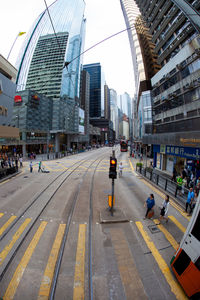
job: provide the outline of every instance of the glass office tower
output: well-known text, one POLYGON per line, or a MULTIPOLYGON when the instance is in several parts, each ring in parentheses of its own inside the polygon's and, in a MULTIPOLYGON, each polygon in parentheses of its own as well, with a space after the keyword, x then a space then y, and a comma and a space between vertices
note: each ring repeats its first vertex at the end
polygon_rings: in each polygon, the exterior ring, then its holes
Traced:
POLYGON ((68 136, 67 141, 63 139, 63 144, 69 144, 72 140, 74 134, 78 134, 78 113, 80 86, 80 79, 82 64, 82 56, 79 55, 84 51, 85 25, 86 21, 84 15, 85 4, 84 0, 57 0, 37 18, 29 32, 23 47, 20 53, 17 63, 18 67, 17 86, 17 91, 30 90, 40 93, 53 100, 52 105, 52 120, 51 133, 56 133, 56 151, 59 151, 59 134, 64 134, 68 136))
POLYGON ((79 96, 80 72, 81 58, 75 59, 68 67, 64 67, 65 62, 69 62, 79 55, 83 49, 85 28, 84 10, 85 6, 84 0, 57 0, 49 8, 49 13, 51 17, 54 28, 52 26, 47 10, 44 11, 36 20, 27 36, 26 41, 18 59, 18 65, 17 90, 19 91, 27 88, 36 90, 51 98, 58 99, 61 97, 67 97, 71 99, 79 96))

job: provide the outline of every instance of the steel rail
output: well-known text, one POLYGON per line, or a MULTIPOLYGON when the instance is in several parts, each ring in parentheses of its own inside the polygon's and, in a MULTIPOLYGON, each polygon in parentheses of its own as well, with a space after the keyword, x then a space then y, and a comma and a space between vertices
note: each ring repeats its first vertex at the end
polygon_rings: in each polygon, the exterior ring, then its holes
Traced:
MULTIPOLYGON (((93 178, 96 171, 96 169, 100 162, 105 158, 105 154, 104 154, 102 159, 99 159, 99 158, 92 162, 86 171, 81 180, 78 186, 76 193, 74 197, 74 200, 71 207, 69 216, 67 222, 66 226, 61 245, 59 252, 58 258, 57 260, 53 278, 50 291, 49 300, 53 300, 55 295, 56 287, 57 282, 61 265, 62 259, 64 252, 65 247, 67 240, 68 235, 71 222, 73 216, 74 210, 83 181, 83 180, 87 173, 90 167, 98 160, 100 160, 99 161, 94 171, 93 178)), ((91 240, 91 236, 90 238, 91 232, 91 210, 90 211, 89 224, 89 240, 91 240)), ((91 199, 91 188, 90 190, 90 199, 91 199)), ((90 209, 91 209, 91 202, 92 200, 90 200, 90 209)), ((92 183, 90 184, 93 184, 93 180, 92 178, 92 183)), ((91 253, 92 253, 90 250, 88 251, 91 253)), ((90 278, 89 276, 89 282, 90 280, 91 276, 90 278)), ((89 286, 92 288, 92 285, 89 286)), ((90 260, 91 262, 91 257, 90 260)), ((89 264, 90 266, 90 261, 89 264)))

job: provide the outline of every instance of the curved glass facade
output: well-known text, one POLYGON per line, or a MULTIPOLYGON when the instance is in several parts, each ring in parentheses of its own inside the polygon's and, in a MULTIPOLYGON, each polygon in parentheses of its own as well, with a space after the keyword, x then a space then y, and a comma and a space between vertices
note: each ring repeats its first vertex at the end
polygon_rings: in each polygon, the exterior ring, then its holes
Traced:
POLYGON ((60 98, 69 99, 74 99, 79 96, 80 70, 81 69, 82 57, 74 60, 68 67, 64 67, 65 62, 71 61, 79 55, 83 51, 85 32, 85 24, 84 13, 85 5, 84 0, 57 0, 49 7, 49 11, 55 31, 55 34, 48 14, 46 10, 37 18, 28 34, 24 45, 20 53, 17 63, 18 71, 19 69, 17 80, 17 91, 31 89, 41 93, 55 100, 59 100, 60 98))

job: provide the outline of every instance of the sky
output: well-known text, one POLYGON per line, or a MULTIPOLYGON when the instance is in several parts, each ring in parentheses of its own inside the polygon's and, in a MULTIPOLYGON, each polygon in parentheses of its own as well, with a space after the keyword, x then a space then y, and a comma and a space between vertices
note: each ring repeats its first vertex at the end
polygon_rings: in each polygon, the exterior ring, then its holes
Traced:
MULTIPOLYGON (((106 81, 109 87, 110 88, 115 89, 118 95, 128 92, 132 98, 134 94, 134 80, 131 55, 127 32, 126 31, 104 42, 85 53, 83 57, 83 63, 86 64, 95 63, 99 62, 103 69, 106 81)), ((7 58, 14 41, 19 32, 28 32, 32 24, 37 17, 45 8, 45 4, 44 0, 1 0, 0 36, 0 54, 7 58)), ((85 0, 86 5, 85 14, 87 20, 86 29, 85 50, 102 40, 126 28, 119 0, 85 0)), ((23 43, 25 36, 21 35, 17 40, 10 55, 9 60, 15 66, 16 58, 23 43)), ((49 5, 55 1, 52 0, 46 0, 47 5, 49 5)))

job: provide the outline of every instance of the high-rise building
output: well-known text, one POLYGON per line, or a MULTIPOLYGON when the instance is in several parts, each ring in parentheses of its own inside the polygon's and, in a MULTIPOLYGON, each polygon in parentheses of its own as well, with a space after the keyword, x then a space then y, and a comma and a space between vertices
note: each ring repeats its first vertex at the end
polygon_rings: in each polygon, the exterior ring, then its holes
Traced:
POLYGON ((14 66, 10 64, 8 60, 1 55, 0 56, 0 156, 2 152, 13 152, 14 147, 16 150, 16 146, 19 142, 19 120, 16 114, 15 117, 17 122, 16 127, 12 127, 11 124, 13 109, 14 104, 12 100, 14 99, 16 87, 15 83, 16 79, 17 71, 14 66))
POLYGON ((85 129, 83 138, 82 136, 79 138, 88 144, 89 142, 89 134, 90 136, 89 127, 89 110, 90 92, 90 76, 88 72, 84 70, 83 69, 81 74, 80 91, 80 105, 83 110, 84 110, 85 114, 85 129))
POLYGON ((105 118, 109 120, 110 120, 110 90, 107 84, 105 84, 104 89, 104 96, 105 100, 104 102, 105 118))
POLYGON ((98 118, 103 117, 105 116, 104 109, 104 89, 105 81, 104 74, 101 67, 100 63, 96 63, 92 64, 88 64, 83 66, 84 70, 86 70, 90 75, 90 118, 98 118))
POLYGON ((138 6, 143 17, 146 22, 149 29, 149 32, 152 36, 152 42, 156 44, 155 51, 158 56, 158 63, 162 66, 165 64, 174 56, 180 51, 180 49, 196 36, 198 31, 193 24, 195 23, 198 28, 199 25, 199 33, 200 31, 200 21, 198 21, 198 18, 200 10, 200 2, 197 0, 193 0, 188 1, 182 0, 159 0, 151 1, 135 0, 138 6), (195 21, 192 20, 195 18, 195 21))
POLYGON ((199 114, 200 108, 200 40, 199 36, 200 30, 200 2, 195 0, 187 1, 183 0, 149 1, 136 0, 142 14, 149 28, 149 32, 152 36, 152 40, 155 44, 155 51, 158 56, 158 63, 163 67, 151 78, 153 100, 152 104, 153 112, 153 134, 143 137, 143 143, 153 145, 154 159, 154 166, 155 166, 172 174, 174 167, 179 173, 185 165, 189 165, 195 172, 197 177, 200 176, 200 171, 195 167, 197 162, 200 158, 200 133, 199 128, 200 116, 199 114))
POLYGON ((82 61, 80 54, 83 50, 85 33, 85 23, 84 14, 85 4, 84 0, 59 0, 52 3, 47 10, 41 13, 33 25, 27 36, 25 43, 19 55, 18 62, 17 91, 21 91, 29 89, 53 99, 52 128, 51 132, 56 135, 55 144, 55 150, 59 151, 60 142, 59 141, 59 136, 64 134, 66 138, 62 138, 62 144, 69 144, 69 140, 73 140, 74 134, 78 134, 78 124, 79 114, 78 107, 80 103, 79 97, 80 89, 80 81, 82 61))
POLYGON ((113 130, 115 131, 115 135, 116 139, 118 139, 119 133, 119 119, 118 114, 117 97, 117 93, 114 89, 110 89, 110 108, 111 120, 113 123, 113 130))
MULTIPOLYGON (((138 111, 142 95, 143 92, 151 90, 151 77, 156 74, 160 67, 157 62, 157 56, 154 50, 155 46, 152 41, 151 36, 148 31, 148 28, 146 27, 135 0, 120 0, 122 9, 124 16, 127 28, 128 28, 128 33, 130 45, 132 56, 133 66, 135 77, 135 85, 137 109, 137 117, 139 119, 138 111)), ((132 130, 133 126, 132 121, 130 127, 131 128, 130 133, 132 134, 132 130)), ((140 136, 139 130, 136 136, 140 136)), ((148 134, 145 131, 144 134, 148 134)), ((138 119, 138 124, 140 123, 138 119)))

